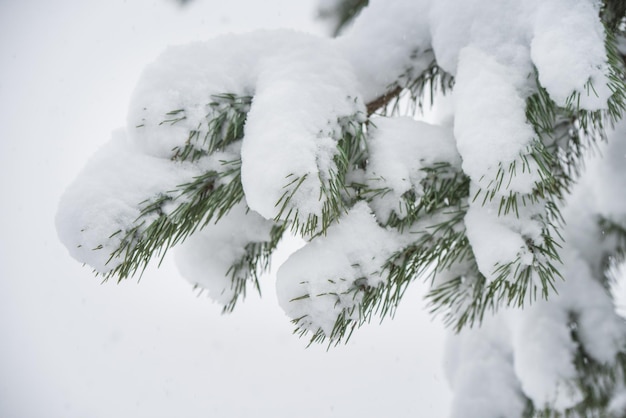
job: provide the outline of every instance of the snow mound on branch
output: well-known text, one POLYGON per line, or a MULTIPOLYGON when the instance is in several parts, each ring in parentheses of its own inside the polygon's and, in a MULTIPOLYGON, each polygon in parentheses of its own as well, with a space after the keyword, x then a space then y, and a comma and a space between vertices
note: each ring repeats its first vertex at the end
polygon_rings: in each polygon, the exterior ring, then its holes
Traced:
POLYGON ((503 313, 498 316, 489 316, 484 319, 480 329, 465 329, 457 334, 450 334, 446 342, 445 362, 446 376, 453 392, 450 418, 478 418, 493 417, 516 418, 521 417, 526 406, 526 400, 522 392, 512 363, 513 351, 506 331, 508 327, 506 315, 503 313))
POLYGON ((290 196, 283 209, 288 214, 296 210, 301 220, 309 215, 320 216, 327 199, 321 191, 327 190, 338 170, 335 162, 338 141, 343 135, 344 119, 360 118, 365 108, 359 97, 358 83, 349 62, 341 57, 333 41, 291 31, 259 31, 245 35, 228 35, 213 40, 168 48, 142 75, 132 98, 125 133, 98 153, 68 191, 60 206, 57 224, 61 238, 76 258, 91 265, 99 272, 107 272, 119 265, 123 259, 108 260, 112 253, 120 248, 125 232, 133 228, 145 202, 165 194, 226 161, 241 160, 241 180, 248 206, 268 220, 277 217, 282 206, 276 204, 286 196, 290 196), (229 145, 227 156, 223 146, 212 155, 194 163, 176 161, 177 151, 189 145, 192 132, 211 122, 213 97, 225 94, 236 96, 254 96, 247 118, 243 142, 229 145))
POLYGON ((336 41, 342 53, 352 64, 361 86, 363 101, 369 102, 384 94, 398 78, 411 74, 419 74, 428 67, 434 58, 430 49, 430 36, 426 10, 429 6, 429 0, 397 0, 393 1, 370 1, 350 30, 336 41))
POLYGON ((300 319, 299 326, 314 332, 321 329, 326 336, 330 336, 337 319, 342 313, 347 314, 347 318, 358 320, 359 315, 358 307, 361 295, 359 291, 360 286, 375 287, 385 279, 381 267, 390 256, 401 248, 402 241, 398 237, 398 233, 380 227, 366 203, 362 202, 357 204, 335 224, 329 228, 326 236, 318 237, 293 254, 288 259, 279 269, 277 275, 277 293, 280 306, 292 319, 300 319))
POLYGON ((460 1, 456 0, 438 0, 430 2, 430 8, 423 9, 429 16, 433 47, 438 65, 451 74, 456 74, 462 64, 458 61, 463 48, 470 46, 479 49, 490 55, 502 65, 516 69, 523 78, 532 73, 532 65, 536 67, 541 82, 558 105, 564 106, 568 96, 575 91, 581 93, 581 107, 588 110, 595 110, 599 107, 606 108, 606 101, 611 93, 606 87, 607 79, 606 52, 604 46, 604 31, 599 16, 599 2, 594 0, 531 0, 527 1, 509 0, 486 2, 475 0, 460 1), (596 92, 586 91, 584 86, 590 79, 597 88, 596 92), (554 20, 558 15, 558 25, 554 20))
POLYGON ((321 195, 321 185, 332 181, 330 172, 338 172, 333 158, 338 154, 337 142, 342 136, 341 118, 349 118, 365 112, 364 104, 359 98, 358 86, 349 63, 340 56, 329 41, 312 37, 298 38, 298 45, 282 52, 272 51, 260 64, 255 97, 246 123, 244 143, 242 149, 242 180, 248 203, 252 208, 268 219, 275 218, 280 208, 277 204, 285 192, 284 186, 293 179, 305 178, 291 200, 294 208, 304 214, 321 215, 325 199, 321 195))
MULTIPOLYGON (((605 286, 605 255, 610 253, 614 244, 598 226, 598 214, 623 222, 626 202, 622 192, 626 186, 626 178, 620 174, 626 154, 626 124, 623 120, 609 136, 609 143, 601 148, 604 158, 595 158, 588 163, 588 171, 569 198, 563 212, 566 226, 563 232, 566 242, 561 251, 563 279, 555 282, 557 292, 551 294, 549 300, 540 300, 522 309, 502 309, 495 315, 487 314, 480 328, 466 329, 448 339, 446 356, 447 375, 454 393, 452 417, 520 416, 526 397, 538 408, 548 404, 560 413, 579 403, 584 395, 577 385, 577 379, 589 375, 578 369, 575 363, 582 350, 589 361, 608 367, 615 365, 617 356, 626 346, 626 322, 617 313, 609 291, 605 286), (497 386, 497 396, 490 390, 497 386), (505 409, 498 410, 501 401, 505 409)), ((618 416, 624 411, 625 388, 618 384, 606 411, 618 416)), ((485 240, 498 239, 484 228, 483 235, 485 240)), ((619 378, 619 366, 614 366, 619 378)), ((496 241, 501 245, 506 239, 496 241)))
POLYGON ((118 266, 124 259, 119 257, 109 260, 113 252, 118 249, 127 229, 131 227, 141 214, 141 203, 174 189, 180 184, 186 183, 212 165, 206 161, 201 164, 177 163, 143 154, 129 141, 123 131, 117 131, 110 142, 100 149, 89 161, 74 183, 70 186, 61 198, 56 219, 56 225, 59 237, 74 258, 91 266, 97 273, 106 273, 118 266))
MULTIPOLYGON (((403 86, 403 80, 421 72, 432 62, 454 77, 454 134, 463 170, 471 179, 472 194, 470 215, 466 218, 469 238, 478 259, 481 273, 492 278, 494 269, 521 260, 521 266, 529 266, 534 260, 525 243, 542 246, 541 228, 549 224, 545 205, 528 205, 516 219, 502 219, 499 202, 517 202, 518 195, 528 195, 542 187, 546 175, 540 172, 542 161, 534 159, 540 154, 537 134, 527 118, 528 99, 537 92, 536 79, 558 106, 572 106, 587 110, 606 109, 610 95, 604 31, 599 15, 599 2, 592 0, 532 0, 528 1, 508 0, 487 2, 476 0, 399 1, 389 2, 373 0, 363 11, 349 32, 337 41, 354 65, 359 80, 371 87, 363 91, 368 100, 373 100, 395 86, 403 86), (372 54, 385 58, 371 60, 372 54), (530 224, 532 231, 523 231, 530 224), (559 15, 558 25, 553 21, 559 15)), ((390 198, 385 206, 376 199, 371 203, 382 220, 394 207, 390 198)), ((396 182, 396 191, 407 190, 407 185, 396 182)))
POLYGON ((178 269, 185 278, 192 283, 208 291, 211 299, 224 305, 228 304, 237 294, 231 279, 231 267, 246 255, 246 246, 250 243, 259 243, 271 241, 270 233, 274 223, 266 220, 256 213, 249 210, 243 201, 231 209, 219 222, 210 224, 190 237, 177 248, 176 257, 178 269))
MULTIPOLYGON (((570 248, 564 248, 564 281, 556 283, 558 294, 551 296, 549 301, 542 300, 521 309, 502 309, 495 315, 488 313, 479 328, 462 330, 458 335, 451 335, 447 343, 446 358, 447 376, 454 393, 451 417, 489 417, 493 416, 518 417, 524 409, 527 397, 539 408, 548 405, 561 412, 576 405, 584 399, 576 381, 580 373, 575 364, 577 352, 581 349, 595 361, 601 364, 614 364, 617 353, 625 347, 626 323, 615 313, 608 293, 592 275, 586 263, 582 261, 579 254, 570 248), (572 338, 574 330, 578 336, 577 342, 572 338)), ((617 392, 615 402, 619 401, 617 392)))
POLYGON ((406 216, 406 211, 400 203, 402 195, 410 191, 414 191, 418 199, 423 195, 423 188, 420 183, 427 175, 425 168, 430 168, 439 163, 449 164, 453 166, 460 166, 460 161, 452 133, 450 129, 416 121, 407 117, 399 118, 377 118, 373 120, 373 130, 368 139, 369 158, 366 173, 367 182, 372 189, 387 188, 390 192, 373 199, 371 204, 378 218, 384 222, 394 210, 400 219, 406 216))
POLYGON ((607 67, 606 62, 606 51, 604 45, 604 29, 599 19, 600 2, 584 0, 555 0, 547 2, 538 2, 534 24, 534 36, 531 43, 531 58, 537 68, 540 82, 547 90, 553 100, 559 105, 565 107, 573 91, 580 93, 580 107, 590 110, 606 109, 606 101, 611 92, 606 82, 607 67), (559 24, 555 24, 554 19, 558 15, 559 24), (583 89, 589 83, 593 86, 583 89))
POLYGON ((191 131, 206 121, 212 95, 229 94, 254 96, 245 126, 245 134, 241 154, 242 164, 241 173, 248 206, 269 220, 280 215, 281 205, 276 204, 287 195, 291 196, 284 213, 297 209, 302 219, 312 215, 321 216, 325 201, 322 191, 332 179, 331 172, 336 172, 337 141, 342 135, 341 120, 364 112, 364 103, 360 100, 359 86, 350 63, 341 56, 331 40, 291 31, 258 31, 250 34, 224 36, 208 42, 171 47, 145 70, 137 87, 130 107, 127 129, 131 137, 145 153, 166 158, 172 155, 172 148, 184 146, 191 131), (167 112, 182 110, 185 119, 171 123, 167 112))
MULTIPOLYGON (((452 0, 393 1, 373 0, 350 32, 334 41, 288 31, 258 32, 170 48, 143 73, 131 103, 126 134, 119 134, 94 157, 62 199, 57 220, 59 235, 74 257, 105 273, 118 266, 122 259, 108 260, 142 213, 142 205, 219 166, 221 160, 241 160, 241 177, 246 203, 253 211, 246 214, 243 202, 216 225, 211 225, 186 242, 180 254, 183 273, 225 304, 235 296, 227 272, 240 257, 247 242, 267 241, 273 219, 296 211, 300 219, 323 214, 332 185, 345 118, 362 122, 365 104, 417 76, 433 62, 454 77, 454 141, 449 131, 405 119, 377 120, 378 129, 371 129, 367 174, 391 190, 392 201, 372 201, 374 211, 362 200, 322 233, 290 257, 278 272, 277 291, 281 307, 305 329, 331 336, 338 317, 357 320, 364 292, 383 283, 385 262, 415 237, 420 220, 404 235, 378 224, 393 211, 403 193, 413 191, 419 196, 423 167, 439 162, 460 165, 471 180, 471 197, 483 190, 492 191, 492 201, 472 200, 464 224, 480 271, 491 281, 494 267, 519 260, 518 269, 533 264, 535 255, 529 252, 526 240, 540 241, 545 202, 526 206, 517 214, 499 214, 499 198, 514 194, 529 194, 542 179, 531 156, 535 133, 526 119, 527 101, 536 91, 535 78, 559 106, 568 106, 573 97, 582 110, 606 109, 609 94, 604 34, 595 0, 466 1, 452 0), (207 121, 212 95, 252 96, 242 141, 194 163, 173 161, 174 149, 186 146, 193 130, 207 121), (498 182, 501 171, 517 173, 498 182)), ((577 210, 585 210, 588 219, 599 214, 620 222, 624 219, 622 198, 610 200, 624 190, 623 177, 611 175, 623 162, 623 148, 607 164, 606 189, 596 188, 593 202, 572 201, 565 236, 572 239, 561 251, 567 281, 555 283, 560 295, 521 312, 509 310, 497 318, 487 318, 482 329, 462 332, 450 353, 450 380, 457 393, 453 409, 458 417, 512 416, 521 414, 527 397, 538 406, 550 402, 559 410, 576 404, 582 396, 571 384, 577 373, 574 360, 581 343, 591 359, 603 364, 612 361, 625 344, 624 324, 611 308, 611 299, 597 277, 604 246, 590 249, 589 239, 603 233, 590 223, 578 222, 577 210), (579 341, 574 341, 573 316, 579 341)))

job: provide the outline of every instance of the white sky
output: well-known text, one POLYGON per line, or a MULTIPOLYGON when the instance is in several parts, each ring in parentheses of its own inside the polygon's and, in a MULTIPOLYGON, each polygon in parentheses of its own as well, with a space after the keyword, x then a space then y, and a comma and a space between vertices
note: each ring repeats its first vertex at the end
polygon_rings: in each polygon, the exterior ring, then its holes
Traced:
MULTIPOLYGON (((59 196, 94 151, 108 140, 111 131, 123 125, 129 98, 140 72, 166 45, 206 39, 220 33, 258 28, 290 27, 321 33, 322 27, 313 21, 314 1, 272 0, 197 0, 182 10, 171 0, 0 0, 0 189, 2 193, 0 232, 0 417, 16 417, 225 417, 445 417, 450 397, 442 371, 443 326, 430 320, 421 301, 417 282, 407 294, 397 317, 359 330, 348 345, 326 351, 324 346, 305 347, 307 342, 291 335, 292 326, 275 301, 273 277, 263 279, 264 298, 251 297, 230 316, 220 316, 220 307, 195 294, 167 260, 160 270, 148 269, 141 281, 101 284, 89 269, 72 260, 55 236, 54 217, 59 196)), ((275 265, 288 254, 289 248, 282 248, 275 265)))

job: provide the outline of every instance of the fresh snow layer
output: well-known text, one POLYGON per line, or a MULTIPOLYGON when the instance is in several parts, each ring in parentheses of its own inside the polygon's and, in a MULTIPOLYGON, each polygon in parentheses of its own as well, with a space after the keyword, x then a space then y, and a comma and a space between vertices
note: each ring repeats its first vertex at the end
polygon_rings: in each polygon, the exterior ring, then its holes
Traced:
POLYGON ((349 32, 338 41, 354 66, 358 78, 364 86, 364 99, 369 101, 381 95, 400 80, 400 74, 418 74, 435 58, 438 66, 456 77, 454 92, 455 106, 455 134, 463 161, 463 168, 475 183, 491 189, 500 165, 507 171, 511 163, 517 163, 517 173, 502 193, 514 192, 529 193, 540 178, 534 163, 523 171, 521 157, 529 153, 529 146, 535 134, 525 117, 526 100, 534 88, 535 68, 542 85, 559 105, 565 105, 568 98, 575 93, 580 94, 579 107, 589 110, 606 109, 609 95, 603 27, 598 16, 599 2, 592 0, 533 0, 522 2, 515 0, 489 2, 474 0, 400 1, 390 2, 373 0, 361 15, 349 32), (559 24, 554 24, 554 16, 559 16, 559 24))
POLYGON ((466 233, 472 247, 479 269, 490 282, 497 276, 495 268, 509 261, 514 261, 519 257, 526 260, 530 255, 530 259, 523 264, 532 264, 532 255, 528 254, 526 249, 526 245, 521 234, 513 230, 499 221, 497 214, 491 213, 482 208, 471 205, 465 217, 466 233))
MULTIPOLYGON (((240 203, 231 209, 219 222, 210 224, 189 238, 176 249, 176 256, 178 269, 187 280, 203 289, 207 289, 211 298, 224 305, 228 304, 236 295, 230 272, 231 266, 239 262, 246 254, 246 244, 269 242, 273 222, 266 220, 256 213, 249 210, 244 203, 240 203)), ((251 273, 245 270, 237 276, 243 278, 251 273)))
MULTIPOLYGON (((289 31, 260 31, 245 35, 227 35, 213 40, 172 47, 145 70, 137 86, 129 109, 127 128, 129 158, 135 154, 140 161, 158 161, 164 168, 153 173, 154 184, 147 195, 132 192, 125 202, 129 212, 116 218, 116 227, 96 220, 102 216, 87 210, 89 195, 103 201, 109 199, 96 188, 81 197, 75 211, 83 213, 78 230, 88 225, 90 240, 71 243, 73 253, 102 271, 106 252, 113 248, 105 231, 122 229, 135 219, 140 201, 132 203, 132 197, 150 198, 159 185, 170 187, 169 178, 189 178, 184 164, 169 164, 175 148, 185 145, 191 131, 206 123, 213 94, 253 95, 241 148, 241 177, 248 207, 267 219, 297 215, 300 220, 322 216, 336 171, 337 142, 342 135, 342 119, 362 117, 366 103, 388 90, 395 81, 401 83, 405 76, 419 74, 435 57, 439 66, 456 77, 454 135, 464 170, 476 185, 489 190, 498 170, 516 162, 518 175, 506 180, 499 193, 529 193, 539 178, 533 162, 522 170, 521 156, 527 154, 534 135, 525 118, 525 100, 530 92, 533 65, 547 90, 557 98, 578 91, 583 97, 586 80, 594 81, 594 98, 580 100, 581 106, 596 109, 606 105, 606 68, 602 29, 598 20, 596 1, 578 0, 571 5, 561 0, 519 2, 437 1, 407 1, 384 2, 374 0, 364 11, 352 29, 335 41, 289 31), (576 65, 571 79, 551 76, 560 69, 549 57, 562 55, 576 65), (567 20, 554 31, 545 19, 546 14, 567 16, 567 20), (585 22, 574 43, 563 42, 581 22, 585 22), (92 246, 105 255, 96 260, 85 246, 92 246), (557 51, 545 52, 555 39, 557 51), (81 255, 77 255, 75 246, 82 245, 81 255)), ((420 168, 452 149, 449 140, 438 141, 437 129, 416 128, 417 124, 408 130, 423 130, 414 141, 388 139, 389 145, 378 146, 376 134, 372 136, 371 173, 388 175, 395 198, 411 186, 419 195, 420 168), (401 157, 395 166, 385 162, 427 145, 420 162, 401 157)), ((381 219, 391 212, 391 202, 372 202, 381 219)), ((135 187, 132 182, 120 186, 120 196, 135 187)), ((97 207, 118 204, 117 196, 97 207)), ((72 220, 60 229, 71 229, 72 220)), ((79 179, 76 188, 85 189, 79 179)))
POLYGON ((107 273, 122 262, 123 258, 116 258, 109 261, 111 254, 118 249, 126 231, 134 225, 141 212, 141 203, 159 196, 175 189, 177 185, 186 183, 202 173, 210 164, 175 163, 141 153, 127 138, 123 131, 116 131, 112 140, 97 152, 90 160, 77 179, 67 190, 61 199, 56 219, 57 230, 61 240, 74 258, 93 267, 98 273, 107 273))
POLYGON ((401 248, 402 243, 397 233, 380 227, 368 206, 362 201, 356 205, 334 225, 329 228, 326 236, 316 238, 292 255, 279 269, 277 275, 277 294, 280 305, 292 319, 302 318, 299 323, 301 327, 312 331, 323 330, 325 335, 330 335, 339 314, 345 313, 347 318, 358 319, 359 315, 358 306, 362 296, 358 290, 359 285, 375 287, 382 282, 385 278, 381 267, 390 256, 401 248))
POLYGON ((457 168, 460 164, 460 159, 457 153, 453 135, 450 129, 416 121, 407 117, 399 118, 377 118, 373 120, 374 129, 368 139, 368 149, 370 154, 366 174, 366 181, 372 189, 387 188, 389 192, 373 199, 371 204, 379 220, 383 221, 387 220, 392 212, 396 212, 400 219, 404 218, 407 214, 401 202, 402 195, 413 190, 418 198, 423 195, 422 181, 426 175, 425 168, 431 168, 438 163, 444 163, 457 168))
POLYGON ((526 154, 535 134, 525 115, 525 101, 520 92, 520 87, 526 77, 516 68, 503 65, 492 56, 473 46, 469 46, 460 51, 459 65, 454 92, 455 121, 454 130, 458 148, 463 160, 463 169, 474 182, 489 190, 495 188, 492 183, 501 167, 507 174, 510 163, 517 162, 518 168, 515 175, 509 178, 508 173, 501 191, 507 195, 509 190, 522 193, 530 193, 535 183, 540 180, 537 170, 521 170, 520 155, 526 154))
POLYGON ((589 110, 605 109, 607 100, 611 93, 607 83, 606 51, 604 47, 604 29, 599 17, 600 2, 585 0, 555 0, 538 3, 534 25, 534 36, 531 42, 531 55, 538 72, 540 82, 547 90, 553 100, 560 106, 566 106, 573 91, 580 93, 580 107, 589 110), (582 89, 588 82, 592 83, 592 87, 582 89), (555 16, 558 16, 558 24, 555 24, 555 16))
POLYGON ((310 214, 320 216, 326 199, 320 192, 332 181, 330 172, 338 172, 333 157, 338 153, 337 141, 342 135, 341 120, 364 112, 363 104, 358 97, 357 83, 349 64, 327 40, 293 34, 291 46, 281 51, 272 49, 260 63, 255 95, 245 128, 245 138, 242 149, 242 180, 248 203, 252 208, 268 219, 276 218, 282 205, 276 205, 284 194, 296 186, 285 187, 288 183, 305 178, 291 198, 288 209, 295 208, 304 219, 310 214))
POLYGON ((245 140, 242 146, 242 182, 248 205, 267 219, 277 218, 282 205, 276 205, 286 193, 292 195, 284 214, 294 208, 304 220, 310 215, 321 216, 325 198, 320 195, 331 179, 331 172, 337 171, 333 158, 337 153, 337 140, 342 136, 340 120, 365 112, 360 98, 357 81, 351 66, 330 40, 291 31, 258 31, 245 35, 224 36, 208 42, 200 42, 170 48, 144 71, 134 94, 129 113, 127 131, 143 152, 165 158, 172 156, 172 148, 184 146, 190 131, 205 123, 212 95, 230 94, 255 96, 245 126, 245 140), (186 119, 172 123, 166 113, 183 109, 186 119))
POLYGON ((480 329, 466 329, 457 334, 450 334, 446 343, 445 364, 447 378, 453 391, 453 397, 450 418, 485 418, 490 417, 520 418, 526 405, 511 359, 513 354, 508 333, 507 319, 505 315, 485 318, 480 329))

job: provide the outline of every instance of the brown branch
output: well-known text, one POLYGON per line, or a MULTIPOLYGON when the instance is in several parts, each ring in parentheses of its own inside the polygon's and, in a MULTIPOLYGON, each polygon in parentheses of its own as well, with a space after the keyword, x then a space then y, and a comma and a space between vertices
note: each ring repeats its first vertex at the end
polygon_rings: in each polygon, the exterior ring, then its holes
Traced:
POLYGON ((389 102, 395 98, 401 93, 403 89, 399 85, 393 89, 394 90, 389 91, 370 102, 366 104, 368 118, 370 116, 378 110, 386 106, 389 102))

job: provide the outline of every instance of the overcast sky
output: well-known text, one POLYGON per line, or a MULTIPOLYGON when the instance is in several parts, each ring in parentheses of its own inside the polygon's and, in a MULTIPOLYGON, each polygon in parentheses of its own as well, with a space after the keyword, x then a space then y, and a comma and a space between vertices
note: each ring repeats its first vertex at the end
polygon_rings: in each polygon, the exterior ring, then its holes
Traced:
MULTIPOLYGON (((0 189, 2 193, 0 232, 0 417, 26 417, 135 417, 446 417, 449 395, 442 370, 443 326, 427 316, 418 285, 408 292, 395 320, 362 328, 347 345, 329 350, 316 346, 306 349, 306 342, 291 335, 292 326, 275 301, 273 275, 263 278, 263 298, 251 297, 230 316, 220 316, 220 308, 204 297, 197 297, 167 258, 161 269, 150 268, 140 280, 103 284, 70 256, 58 241, 53 223, 59 196, 78 173, 88 157, 110 138, 110 132, 124 125, 128 101, 141 70, 168 45, 206 39, 220 33, 265 28, 290 27, 321 34, 324 28, 314 21, 314 1, 288 0, 196 0, 183 9, 172 0, 0 0, 0 189)), ((293 247, 283 245, 274 264, 279 265, 293 247)))

